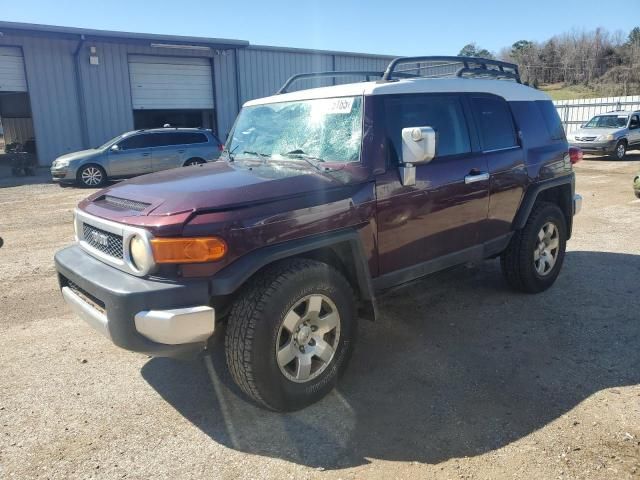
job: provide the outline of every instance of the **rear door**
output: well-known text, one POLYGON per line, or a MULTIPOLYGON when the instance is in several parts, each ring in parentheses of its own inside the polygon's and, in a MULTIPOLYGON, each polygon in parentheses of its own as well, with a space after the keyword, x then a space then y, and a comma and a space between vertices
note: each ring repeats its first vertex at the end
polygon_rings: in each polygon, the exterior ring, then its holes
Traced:
POLYGON ((152 134, 144 133, 140 133, 127 137, 117 143, 118 149, 116 150, 110 149, 108 155, 108 174, 111 176, 127 176, 148 173, 152 171, 152 151, 151 147, 153 143, 152 134))
POLYGON ((461 95, 389 95, 382 98, 386 135, 385 143, 389 153, 387 172, 377 178, 379 273, 384 274, 408 268, 414 271, 422 264, 429 270, 427 263, 439 260, 455 262, 480 241, 480 233, 487 219, 489 177, 486 158, 474 152, 468 118, 468 109, 461 95), (436 157, 428 164, 416 166, 416 185, 409 186, 401 185, 398 170, 402 148, 401 133, 403 127, 431 126, 437 133, 436 157))
POLYGON ((183 166, 186 161, 193 158, 201 159, 205 161, 210 157, 204 149, 198 147, 207 147, 208 138, 204 133, 196 132, 168 132, 155 134, 160 137, 153 148, 153 167, 154 171, 161 170, 183 166))
MULTIPOLYGON (((469 101, 479 138, 481 156, 487 164, 491 176, 490 183, 489 215, 486 227, 480 233, 480 242, 486 242, 510 234, 512 221, 523 194, 527 176, 524 160, 524 152, 519 142, 517 131, 509 104, 503 98, 493 95, 478 94, 469 96, 469 101)), ((534 108, 534 102, 528 102, 534 108)))

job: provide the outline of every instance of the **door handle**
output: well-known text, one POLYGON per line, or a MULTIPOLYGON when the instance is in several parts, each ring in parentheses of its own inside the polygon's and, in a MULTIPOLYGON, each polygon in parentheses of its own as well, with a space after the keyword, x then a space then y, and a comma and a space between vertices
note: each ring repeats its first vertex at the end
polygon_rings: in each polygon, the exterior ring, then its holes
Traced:
POLYGON ((178 153, 182 153, 181 154, 185 152, 185 150, 178 150, 178 153))
POLYGON ((486 181, 489 180, 490 176, 488 172, 484 172, 472 171, 471 173, 466 176, 465 177, 465 184, 469 184, 482 181, 486 181))
POLYGON ((150 153, 143 153, 142 156, 146 157, 150 155, 150 153))

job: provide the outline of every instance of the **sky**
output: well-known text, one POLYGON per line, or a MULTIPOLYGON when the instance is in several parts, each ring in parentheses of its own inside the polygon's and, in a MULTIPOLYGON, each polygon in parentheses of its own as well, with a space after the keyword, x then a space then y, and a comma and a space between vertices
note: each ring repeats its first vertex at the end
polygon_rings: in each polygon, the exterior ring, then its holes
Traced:
POLYGON ((248 40, 251 44, 399 55, 455 55, 467 43, 473 42, 495 53, 521 39, 540 41, 565 32, 587 30, 603 27, 612 32, 620 30, 626 36, 633 27, 640 25, 640 0, 629 0, 615 7, 605 1, 579 0, 487 0, 465 1, 456 0, 416 1, 373 0, 358 2, 346 0, 277 1, 261 0, 222 1, 114 0, 53 1, 49 0, 7 0, 3 2, 0 20, 112 30, 248 40))

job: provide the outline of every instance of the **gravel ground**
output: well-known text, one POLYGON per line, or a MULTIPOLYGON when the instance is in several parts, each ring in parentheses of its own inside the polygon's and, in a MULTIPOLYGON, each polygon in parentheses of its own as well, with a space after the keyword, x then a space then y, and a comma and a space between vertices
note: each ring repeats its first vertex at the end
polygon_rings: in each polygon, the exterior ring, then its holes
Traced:
POLYGON ((387 294, 381 301, 382 319, 374 324, 361 322, 359 341, 351 365, 336 391, 314 406, 293 414, 271 414, 245 402, 227 376, 219 340, 210 354, 194 364, 151 358, 117 349, 69 312, 57 291, 52 253, 72 240, 72 208, 88 191, 37 183, 12 187, 9 180, 0 181, 0 233, 6 242, 0 253, 0 478, 266 478, 377 479, 400 478, 540 478, 613 479, 640 478, 640 305, 638 282, 640 275, 640 200, 633 199, 631 178, 640 168, 640 154, 623 163, 590 158, 577 166, 577 190, 584 195, 583 211, 577 218, 562 273, 553 289, 534 297, 508 291, 495 261, 454 269, 387 294))

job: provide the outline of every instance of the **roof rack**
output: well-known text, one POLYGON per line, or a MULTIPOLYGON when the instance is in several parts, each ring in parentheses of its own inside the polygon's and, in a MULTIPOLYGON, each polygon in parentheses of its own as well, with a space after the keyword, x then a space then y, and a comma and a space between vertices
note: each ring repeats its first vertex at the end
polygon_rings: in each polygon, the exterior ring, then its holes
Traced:
POLYGON ((456 76, 461 77, 488 78, 486 77, 511 80, 521 83, 517 64, 497 60, 474 57, 450 56, 418 56, 414 57, 399 57, 392 60, 384 72, 376 71, 326 71, 296 74, 290 77, 275 94, 287 93, 289 87, 296 81, 315 78, 334 78, 344 76, 363 76, 367 82, 374 78, 381 82, 390 82, 402 78, 436 78, 456 76), (405 67, 397 68, 404 65, 405 67))
POLYGON ((453 56, 416 56, 414 57, 399 57, 390 62, 382 77, 382 81, 391 81, 400 76, 404 77, 410 72, 417 72, 412 76, 426 78, 446 77, 454 75, 458 77, 489 77, 514 80, 521 84, 518 68, 516 64, 495 60, 475 57, 453 56), (407 64, 416 64, 409 68, 397 68, 407 64))
POLYGON ((287 93, 287 89, 293 83, 300 80, 315 78, 325 78, 323 77, 333 78, 343 76, 364 76, 368 82, 371 77, 381 78, 384 72, 379 71, 324 71, 322 72, 306 73, 298 74, 291 76, 277 92, 279 94, 287 93))

